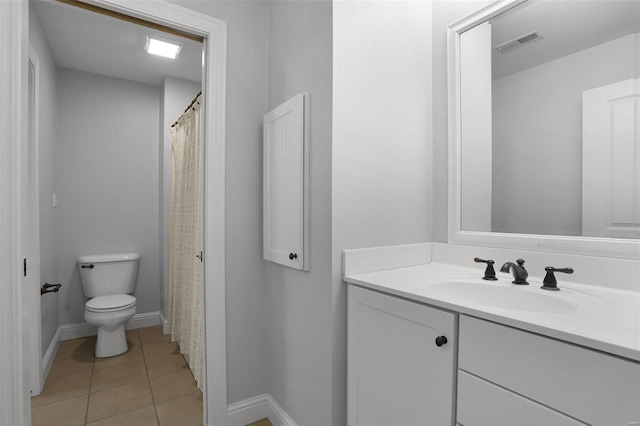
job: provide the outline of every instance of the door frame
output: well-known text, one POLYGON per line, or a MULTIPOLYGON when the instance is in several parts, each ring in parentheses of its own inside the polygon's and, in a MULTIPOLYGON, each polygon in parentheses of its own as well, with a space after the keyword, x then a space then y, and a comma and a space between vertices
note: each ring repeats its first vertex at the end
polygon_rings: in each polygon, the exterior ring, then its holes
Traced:
POLYGON ((29 231, 28 240, 28 279, 26 284, 30 287, 26 290, 27 300, 22 301, 27 312, 23 319, 27 323, 24 330, 28 340, 22 344, 30 350, 25 355, 28 365, 30 382, 28 386, 32 396, 40 394, 44 385, 42 362, 41 315, 41 296, 38 291, 40 287, 40 229, 39 196, 39 122, 40 88, 39 84, 40 68, 40 62, 36 50, 29 43, 28 64, 28 71, 33 65, 33 81, 29 71, 27 99, 28 113, 28 124, 27 143, 29 147, 26 151, 27 172, 29 176, 26 180, 30 210, 22 218, 27 218, 29 231))
MULTIPOLYGON (((203 413, 204 423, 208 425, 222 425, 227 423, 226 334, 225 289, 225 124, 227 25, 224 21, 160 0, 143 2, 122 0, 79 0, 85 3, 203 37, 204 41, 205 59, 203 70, 203 91, 206 101, 204 116, 205 195, 204 206, 205 246, 204 270, 205 290, 205 378, 203 413)), ((0 90, 3 95, 0 99, 0 278, 4 294, 0 301, 0 337, 3 343, 0 348, 0 424, 30 424, 30 402, 22 397, 25 384, 22 378, 23 363, 22 312, 20 291, 21 249, 20 229, 22 214, 20 207, 20 191, 25 189, 20 177, 20 154, 28 140, 28 28, 29 14, 27 1, 0 1, 0 90)))
POLYGON ((0 339, 3 343, 0 347, 0 424, 30 424, 30 403, 24 395, 23 371, 21 273, 22 267, 21 263, 22 242, 20 236, 21 225, 20 192, 23 188, 21 177, 21 151, 28 136, 27 88, 28 74, 28 3, 24 1, 0 1, 0 94, 0 177, 0 283, 3 295, 0 299, 0 339))

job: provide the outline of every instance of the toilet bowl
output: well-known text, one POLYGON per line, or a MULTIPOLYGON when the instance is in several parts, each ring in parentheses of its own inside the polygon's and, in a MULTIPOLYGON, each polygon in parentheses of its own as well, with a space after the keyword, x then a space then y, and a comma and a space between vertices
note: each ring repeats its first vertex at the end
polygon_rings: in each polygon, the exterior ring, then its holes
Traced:
POLYGON ((136 314, 136 298, 130 294, 135 288, 140 255, 136 253, 123 254, 80 256, 78 260, 82 285, 85 296, 91 298, 85 303, 84 321, 98 328, 95 356, 101 358, 119 355, 126 352, 128 348, 125 332, 126 323, 136 314))
POLYGON ((118 295, 98 296, 88 301, 85 305, 85 310, 84 317, 86 322, 97 327, 98 331, 96 346, 95 351, 95 356, 101 358, 115 356, 127 352, 128 348, 125 332, 125 324, 136 314, 136 301, 135 297, 125 294, 118 295))

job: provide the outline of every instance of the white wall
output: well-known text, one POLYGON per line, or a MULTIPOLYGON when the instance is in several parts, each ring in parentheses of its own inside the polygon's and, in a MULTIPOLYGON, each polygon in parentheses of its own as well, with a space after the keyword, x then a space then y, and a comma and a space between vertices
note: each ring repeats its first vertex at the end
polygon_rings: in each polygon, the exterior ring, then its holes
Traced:
POLYGON ((161 86, 160 109, 160 146, 159 153, 160 157, 159 180, 159 206, 160 212, 159 227, 161 259, 160 265, 161 289, 159 296, 162 315, 167 319, 168 276, 169 258, 169 228, 171 177, 171 141, 170 128, 183 113, 186 108, 201 90, 201 83, 170 77, 165 77, 161 86))
MULTIPOLYGON (((46 283, 58 283, 58 276, 55 252, 55 215, 56 211, 52 206, 52 195, 56 190, 55 184, 56 165, 54 160, 57 98, 57 66, 39 20, 30 2, 29 27, 29 38, 32 46, 39 60, 39 77, 36 83, 39 91, 39 103, 37 107, 39 116, 39 144, 38 149, 39 161, 37 167, 39 175, 40 252, 40 285, 46 283)), ((49 346, 59 325, 58 304, 61 293, 50 293, 41 297, 41 336, 43 356, 49 346)))
POLYGON ((56 213, 56 256, 58 275, 63 285, 60 295, 60 323, 65 324, 83 322, 84 304, 86 300, 83 294, 76 260, 79 255, 111 253, 136 252, 142 255, 135 294, 138 313, 159 311, 160 264, 158 225, 159 215, 158 189, 159 185, 159 87, 65 69, 58 69, 57 141, 55 153, 56 183, 59 202, 56 213))
POLYGON ((639 35, 629 35, 493 81, 494 110, 493 127, 494 131, 493 170, 493 229, 502 232, 567 235, 582 235, 582 92, 587 90, 638 76, 637 59, 639 35))
POLYGON ((333 197, 334 249, 365 247, 426 241, 430 239, 432 143, 431 96, 431 3, 426 1, 410 2, 338 2, 334 6, 333 135, 333 197))
POLYGON ((433 160, 432 153, 432 35, 431 28, 432 4, 428 1, 405 1, 335 2, 333 10, 333 72, 332 231, 332 321, 330 325, 332 336, 332 389, 334 400, 332 425, 345 424, 346 322, 346 287, 342 280, 342 249, 348 249, 432 241, 433 160))
POLYGON ((298 425, 323 425, 334 424, 331 415, 332 411, 331 272, 331 100, 332 62, 332 1, 276 1, 270 3, 269 37, 268 104, 269 111, 300 92, 309 93, 310 119, 307 123, 310 127, 310 267, 308 273, 265 261, 265 274, 267 289, 267 349, 268 391, 298 425))
POLYGON ((268 1, 193 1, 171 0, 175 3, 228 22, 226 117, 226 292, 228 404, 234 403, 267 392, 267 359, 265 352, 267 335, 266 330, 266 290, 262 252, 262 119, 266 111, 268 20, 268 1))

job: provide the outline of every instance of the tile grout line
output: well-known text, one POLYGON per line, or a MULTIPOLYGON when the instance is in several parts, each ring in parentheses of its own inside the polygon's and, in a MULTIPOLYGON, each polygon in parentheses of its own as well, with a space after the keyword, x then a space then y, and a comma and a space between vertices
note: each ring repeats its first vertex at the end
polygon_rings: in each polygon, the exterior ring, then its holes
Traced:
MULTIPOLYGON (((149 389, 152 400, 156 421, 160 424, 159 412, 157 404, 167 402, 186 397, 189 395, 201 393, 200 389, 196 389, 184 395, 176 395, 159 403, 152 390, 150 373, 149 369, 148 362, 158 357, 180 355, 183 365, 187 365, 185 356, 180 351, 179 345, 175 342, 165 342, 173 345, 177 352, 167 353, 157 353, 153 350, 149 353, 146 352, 142 343, 142 335, 138 330, 134 333, 137 337, 132 338, 140 345, 140 351, 143 359, 146 377, 143 381, 146 381, 149 389)), ((93 394, 99 391, 93 392, 94 385, 98 385, 92 381, 97 378, 96 374, 103 369, 99 368, 98 360, 95 356, 95 347, 93 351, 86 354, 91 356, 90 365, 90 369, 84 373, 78 373, 78 375, 85 374, 89 375, 89 382, 84 395, 77 396, 87 396, 83 421, 79 426, 86 426, 89 420, 88 415, 91 404, 93 394)), ((76 397, 75 396, 41 405, 42 407, 59 403, 76 397)), ((187 368, 189 372, 188 376, 190 381, 194 381, 193 374, 189 368, 187 368)), ((124 413, 119 413, 104 418, 114 417, 124 413)), ((73 374, 69 376, 60 377, 60 379, 77 375, 73 374)), ((155 341, 145 342, 151 345, 155 341)), ((122 367, 119 364, 110 367, 122 367)), ((162 377, 166 374, 161 374, 156 377, 162 377)), ((131 364, 137 361, 130 361, 131 364)), ((166 340, 166 335, 162 337, 166 340)), ((135 411, 136 410, 130 410, 126 412, 135 411)), ((166 375, 171 374, 167 371, 166 375)), ((106 391, 110 389, 103 389, 106 391)))
MULTIPOLYGON (((147 374, 149 378, 149 384, 151 392, 154 409, 156 413, 156 417, 159 425, 160 425, 159 414, 158 416, 156 398, 153 392, 150 382, 151 379, 148 372, 148 367, 147 369, 147 374)), ((201 393, 200 389, 196 387, 196 390, 186 395, 181 395, 158 402, 159 403, 164 403, 178 399, 197 393, 201 393)), ((188 367, 186 359, 180 350, 180 347, 177 342, 172 342, 171 340, 167 343, 176 343, 178 350, 178 355, 180 355, 187 366, 188 367)), ((141 343, 143 356, 145 363, 145 368, 147 365, 147 358, 144 351, 142 341, 141 343)), ((193 380, 196 381, 190 368, 187 368, 193 380)), ((154 378, 161 377, 165 375, 155 376, 154 378)), ((164 355, 159 355, 155 357, 163 356, 164 355)), ((173 373, 168 373, 164 375, 172 374, 173 373)), ((146 342, 149 343, 155 343, 153 342, 146 342)))
MULTIPOLYGON (((152 395, 152 404, 155 412, 155 404, 153 398, 153 393, 151 392, 151 388, 148 375, 148 371, 146 368, 146 363, 139 334, 138 335, 138 343, 140 344, 142 356, 143 356, 143 361, 145 365, 145 370, 147 373, 147 378, 146 380, 149 386, 151 397, 152 395)), ((140 408, 135 408, 115 414, 96 420, 97 421, 102 421, 111 418, 116 417, 123 414, 132 412, 147 407, 142 407, 140 408)), ((119 367, 128 363, 124 364, 119 364, 109 367, 102 368, 104 369, 119 367)), ((142 381, 129 383, 121 386, 126 386, 144 381, 145 380, 140 380, 142 381)), ((101 391, 96 391, 96 393, 107 391, 115 388, 109 388, 101 391)), ((137 363, 134 361, 130 363, 137 363)), ((156 419, 158 419, 157 414, 156 415, 156 419)))
MULTIPOLYGON (((42 408, 52 406, 85 396, 85 393, 75 395, 66 397, 36 406, 31 405, 31 413, 42 408)), ((44 388, 46 385, 59 380, 64 380, 73 377, 88 374, 92 374, 93 366, 93 361, 92 364, 92 370, 88 372, 81 372, 52 378, 50 374, 46 379, 41 394, 35 397, 31 397, 31 400, 37 398, 45 392, 44 388)), ((65 360, 72 359, 72 355, 61 359, 58 356, 60 349, 59 349, 52 363, 51 370, 58 363, 65 360)), ((75 353, 78 349, 77 347, 71 354, 75 353)), ((85 420, 86 418, 86 408, 85 410, 85 420)), ((84 422, 80 425, 80 426, 84 426, 84 422)), ((81 339, 86 340, 86 337, 81 339)), ((90 378, 89 377, 91 383, 91 376, 90 378)), ((85 351, 80 351, 81 353, 85 351)))
MULTIPOLYGON (((84 394, 80 394, 80 395, 71 396, 57 400, 52 401, 47 403, 36 406, 32 406, 32 410, 37 409, 51 405, 56 404, 84 396, 84 394)), ((87 374, 93 374, 90 372, 84 372, 86 373, 81 373, 76 375, 66 376, 54 380, 64 379, 68 377, 72 377, 87 374)), ((36 397, 32 397, 30 398, 34 398, 36 397)))
POLYGON ((142 338, 138 332, 139 341, 140 341, 141 350, 143 357, 145 368, 147 376, 147 380, 152 400, 154 411, 156 418, 157 424, 160 425, 160 422, 158 414, 157 409, 154 393, 151 384, 150 380, 151 380, 148 369, 147 363, 147 359, 142 342, 142 338))
MULTIPOLYGON (((93 385, 93 375, 96 370, 106 369, 115 367, 119 367, 127 363, 122 364, 118 364, 110 367, 105 367, 98 369, 96 367, 96 362, 97 358, 94 353, 94 360, 91 379, 90 383, 88 399, 87 403, 87 407, 84 426, 86 426, 88 421, 88 416, 89 404, 91 397, 92 392, 91 392, 93 385)), ((124 413, 120 413, 104 418, 114 417, 117 415, 124 413)), ((103 389, 103 391, 109 390, 114 388, 106 388, 108 389, 103 389)), ((94 421, 100 421, 104 419, 99 419, 94 421)), ((97 393, 101 391, 96 391, 97 393)), ((133 411, 132 409, 128 411, 133 411)), ((128 348, 127 352, 130 349, 128 348)))
POLYGON ((93 374, 94 376, 96 358, 95 354, 95 350, 94 348, 93 357, 93 361, 92 365, 90 381, 89 386, 87 398, 87 405, 85 411, 85 417, 83 425, 87 426, 86 425, 88 420, 88 415, 89 407, 91 396, 91 390, 93 383, 93 374))

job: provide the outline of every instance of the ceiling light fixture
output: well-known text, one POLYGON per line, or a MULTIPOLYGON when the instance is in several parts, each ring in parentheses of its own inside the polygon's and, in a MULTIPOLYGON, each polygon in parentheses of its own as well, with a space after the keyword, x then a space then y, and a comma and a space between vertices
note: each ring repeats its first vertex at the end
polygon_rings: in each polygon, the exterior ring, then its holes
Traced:
POLYGON ((544 37, 537 31, 535 31, 524 35, 517 38, 501 44, 502 45, 495 46, 495 49, 502 53, 507 53, 525 45, 542 39, 544 37))
POLYGON ((145 49, 148 53, 169 58, 175 59, 180 51, 181 47, 179 45, 158 40, 153 38, 147 37, 145 49))

